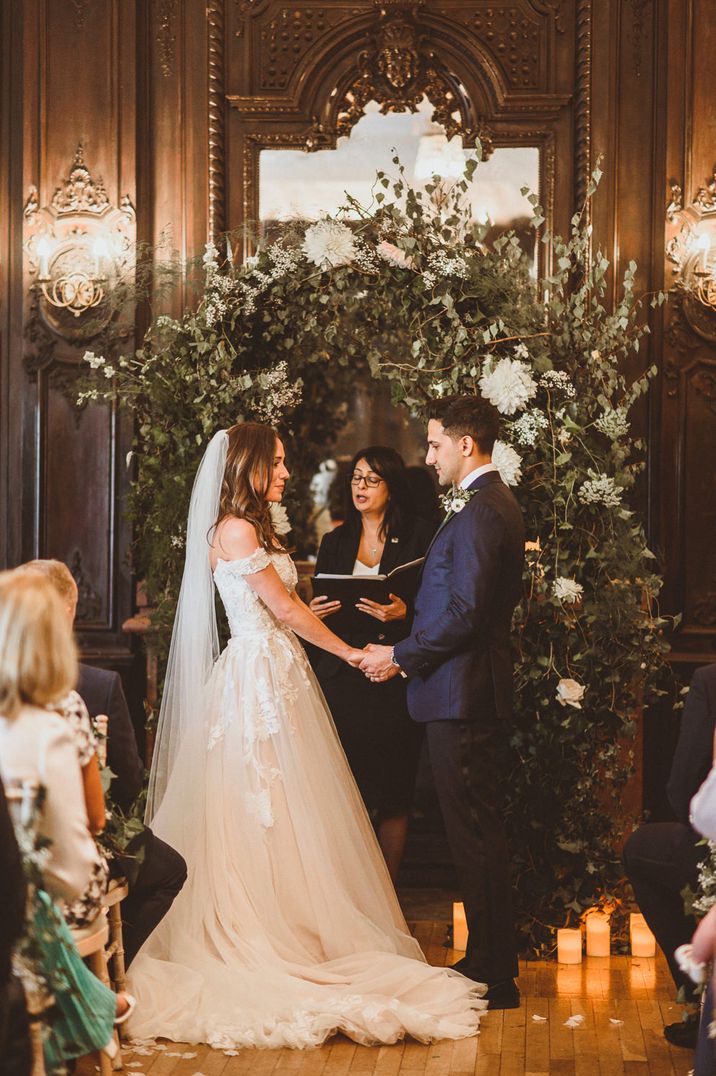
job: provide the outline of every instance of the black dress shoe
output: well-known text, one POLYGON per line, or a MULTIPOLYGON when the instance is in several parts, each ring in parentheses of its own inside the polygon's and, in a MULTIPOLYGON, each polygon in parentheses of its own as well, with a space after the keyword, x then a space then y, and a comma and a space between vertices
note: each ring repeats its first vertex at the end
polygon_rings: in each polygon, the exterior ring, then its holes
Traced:
POLYGON ((697 1044, 699 1021, 697 1014, 684 1020, 664 1026, 664 1036, 671 1045, 695 1050, 697 1044))
POLYGON ((520 1007, 520 992, 515 982, 511 979, 507 979, 493 984, 488 984, 488 989, 483 999, 488 1002, 488 1011, 495 1010, 513 1009, 520 1007))

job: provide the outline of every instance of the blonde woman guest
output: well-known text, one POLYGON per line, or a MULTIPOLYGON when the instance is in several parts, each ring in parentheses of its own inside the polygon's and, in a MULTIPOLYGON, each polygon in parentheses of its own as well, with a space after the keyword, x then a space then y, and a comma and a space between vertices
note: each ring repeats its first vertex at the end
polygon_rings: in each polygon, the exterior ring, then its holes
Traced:
MULTIPOLYGON (((106 813, 97 748, 97 742, 87 706, 74 688, 51 707, 68 723, 75 746, 82 775, 83 788, 90 832, 95 836, 102 832, 106 823, 106 813)), ((98 857, 88 884, 80 898, 64 906, 64 916, 69 925, 75 928, 82 928, 90 924, 101 911, 108 884, 109 871, 103 851, 98 847, 98 857)), ((78 597, 77 585, 68 567, 60 561, 48 559, 37 559, 22 565, 21 569, 41 574, 51 583, 62 603, 71 627, 74 622, 78 597)))
POLYGON ((28 911, 27 928, 38 952, 36 974, 42 977, 61 970, 70 988, 56 993, 56 1013, 51 1020, 45 1046, 45 1064, 49 1072, 60 1071, 64 1061, 99 1048, 112 1052, 112 1024, 127 1017, 134 1003, 128 994, 115 995, 91 974, 78 955, 65 924, 53 901, 77 899, 83 892, 97 861, 97 850, 89 830, 77 753, 65 720, 47 708, 69 691, 77 675, 77 658, 71 630, 61 602, 50 583, 31 571, 0 572, 0 775, 6 787, 37 787, 39 791, 29 819, 27 810, 14 820, 25 846, 29 834, 47 846, 41 866, 42 882, 32 888, 28 911))

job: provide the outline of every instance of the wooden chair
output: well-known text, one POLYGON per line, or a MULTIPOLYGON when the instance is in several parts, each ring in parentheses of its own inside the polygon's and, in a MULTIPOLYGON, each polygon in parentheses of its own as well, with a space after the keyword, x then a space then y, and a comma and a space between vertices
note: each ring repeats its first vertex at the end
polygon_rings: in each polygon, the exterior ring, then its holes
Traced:
MULTIPOLYGON (((107 918, 102 912, 90 925, 80 929, 72 929, 71 933, 80 956, 87 960, 92 973, 111 990, 105 951, 109 941, 110 930, 107 918)), ((117 1029, 112 1036, 117 1049, 112 1059, 105 1051, 99 1051, 99 1066, 101 1076, 111 1076, 113 1070, 123 1070, 123 1064, 117 1029)))
POLYGON ((128 895, 128 884, 125 878, 111 879, 104 903, 107 911, 109 931, 109 939, 105 951, 105 955, 108 966, 111 970, 111 985, 116 994, 126 990, 125 978, 126 974, 123 941, 121 907, 121 903, 128 895))

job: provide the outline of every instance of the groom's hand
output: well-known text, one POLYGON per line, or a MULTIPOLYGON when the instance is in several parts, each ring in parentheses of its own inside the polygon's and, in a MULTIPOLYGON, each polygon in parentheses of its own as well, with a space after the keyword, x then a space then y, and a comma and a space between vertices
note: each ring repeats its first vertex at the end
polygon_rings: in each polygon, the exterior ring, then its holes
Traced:
POLYGON ((390 678, 398 673, 398 667, 392 663, 392 647, 369 644, 365 647, 364 656, 359 667, 371 681, 381 682, 390 678))

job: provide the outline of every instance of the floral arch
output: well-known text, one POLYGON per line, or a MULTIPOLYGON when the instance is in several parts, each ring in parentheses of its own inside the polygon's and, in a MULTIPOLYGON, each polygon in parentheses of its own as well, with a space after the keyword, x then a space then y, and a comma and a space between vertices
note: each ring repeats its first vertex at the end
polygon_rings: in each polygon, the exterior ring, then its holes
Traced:
MULTIPOLYGON (((577 214, 568 240, 552 237, 556 272, 541 281, 531 278, 515 236, 507 234, 487 248, 464 203, 469 175, 448 191, 437 180, 423 191, 410 188, 396 159, 396 178, 378 173, 373 206, 350 205, 351 219, 329 219, 291 230, 237 268, 211 244, 205 256, 205 293, 198 307, 179 319, 157 317, 137 355, 124 357, 107 338, 102 355, 85 355, 93 370, 80 400, 109 398, 131 409, 137 420, 132 515, 135 523, 137 565, 164 626, 170 623, 181 574, 183 529, 193 475, 208 437, 242 417, 280 424, 298 475, 289 510, 300 534, 306 515, 308 477, 341 425, 343 407, 357 378, 388 380, 394 401, 416 412, 432 396, 449 392, 482 393, 498 407, 505 421, 496 463, 522 505, 529 539, 523 598, 515 616, 516 704, 507 795, 523 928, 535 952, 553 945, 551 929, 614 894, 622 874, 619 861, 620 799, 633 762, 628 744, 641 708, 658 693, 666 646, 655 602, 661 584, 630 496, 644 463, 644 445, 631 436, 629 412, 655 368, 628 385, 622 371, 647 331, 633 292, 635 265, 628 267, 615 310, 605 309, 607 259, 591 250, 591 233, 577 214)), ((531 197, 537 229, 544 223, 536 198, 531 197)))

